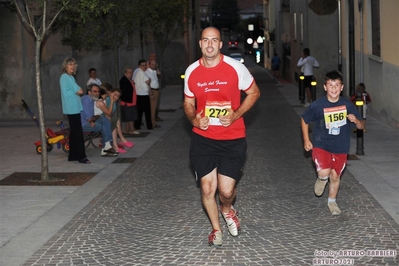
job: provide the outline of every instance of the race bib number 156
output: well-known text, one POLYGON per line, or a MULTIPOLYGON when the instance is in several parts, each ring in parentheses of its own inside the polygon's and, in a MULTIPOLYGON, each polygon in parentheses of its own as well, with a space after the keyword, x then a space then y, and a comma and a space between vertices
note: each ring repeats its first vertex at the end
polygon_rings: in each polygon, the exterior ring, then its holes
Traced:
POLYGON ((341 106, 340 106, 328 108, 324 108, 324 116, 326 127, 327 129, 336 128, 342 127, 342 126, 347 124, 347 110, 345 105, 341 106))

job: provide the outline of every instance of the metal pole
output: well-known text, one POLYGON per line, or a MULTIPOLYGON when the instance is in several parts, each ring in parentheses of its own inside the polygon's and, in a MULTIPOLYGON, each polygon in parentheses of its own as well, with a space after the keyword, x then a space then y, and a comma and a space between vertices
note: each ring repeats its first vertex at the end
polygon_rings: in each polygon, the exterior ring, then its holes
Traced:
MULTIPOLYGON (((356 134, 357 138, 356 147, 356 155, 364 155, 364 138, 363 129, 357 129, 356 134)), ((359 95, 357 95, 356 101, 356 105, 358 110, 362 117, 363 118, 364 118, 364 114, 363 110, 365 102, 363 100, 363 95, 361 94, 359 95)))
POLYGON ((341 73, 342 71, 342 40, 341 17, 341 0, 338 0, 338 69, 341 73))
POLYGON ((301 74, 299 77, 299 83, 298 81, 299 87, 299 99, 301 104, 302 104, 306 103, 304 102, 305 98, 305 89, 303 84, 304 76, 301 74))
POLYGON ((349 20, 348 18, 349 23, 348 27, 349 35, 349 95, 353 95, 355 92, 355 46, 354 25, 354 1, 352 0, 348 0, 348 4, 349 20))
POLYGON ((360 82, 364 82, 364 73, 363 56, 363 46, 364 42, 363 33, 363 0, 358 0, 358 4, 360 15, 360 82))
POLYGON ((317 83, 315 77, 313 77, 313 79, 311 83, 312 95, 312 101, 313 103, 316 99, 316 87, 317 83))

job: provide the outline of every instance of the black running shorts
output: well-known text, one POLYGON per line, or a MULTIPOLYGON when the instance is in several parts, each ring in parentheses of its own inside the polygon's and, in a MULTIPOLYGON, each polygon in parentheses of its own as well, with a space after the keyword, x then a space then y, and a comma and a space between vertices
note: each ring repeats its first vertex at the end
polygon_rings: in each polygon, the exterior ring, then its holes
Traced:
POLYGON ((304 80, 303 83, 304 88, 311 88, 311 83, 313 79, 313 75, 309 76, 304 76, 304 80))
POLYGON ((237 181, 239 180, 242 174, 242 170, 245 162, 247 145, 245 137, 243 138, 232 140, 215 140, 203 137, 195 133, 192 133, 189 156, 191 163, 196 173, 197 180, 210 173, 213 169, 217 168, 218 173, 232 178, 237 181))

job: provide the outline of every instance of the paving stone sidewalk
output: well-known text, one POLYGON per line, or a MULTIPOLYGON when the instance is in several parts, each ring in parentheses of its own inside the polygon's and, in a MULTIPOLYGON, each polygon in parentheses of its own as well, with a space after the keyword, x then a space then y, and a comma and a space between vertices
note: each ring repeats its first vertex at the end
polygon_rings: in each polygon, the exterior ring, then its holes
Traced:
MULTIPOLYGON (((327 208, 327 193, 320 198, 314 197, 313 186, 316 176, 309 155, 303 152, 298 116, 272 81, 259 78, 262 96, 258 103, 246 116, 247 126, 248 156, 243 177, 238 186, 237 200, 235 206, 242 220, 242 234, 238 237, 231 237, 224 228, 224 244, 220 249, 207 246, 207 237, 212 228, 201 206, 200 193, 188 160, 188 153, 191 128, 184 117, 145 153, 133 163, 28 260, 24 265, 216 265, 310 265, 318 260, 329 256, 319 256, 317 251, 359 250, 399 250, 399 226, 348 170, 344 172, 338 202, 343 212, 339 217, 332 217, 327 208)), ((398 257, 364 256, 342 257, 353 260, 353 265, 399 265, 398 257)))

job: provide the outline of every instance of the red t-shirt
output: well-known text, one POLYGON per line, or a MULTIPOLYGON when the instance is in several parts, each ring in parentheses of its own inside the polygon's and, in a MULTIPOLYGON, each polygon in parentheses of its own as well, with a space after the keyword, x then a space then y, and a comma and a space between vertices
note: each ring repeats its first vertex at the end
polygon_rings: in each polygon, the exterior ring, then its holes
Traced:
POLYGON ((184 92, 187 97, 196 99, 196 107, 197 113, 204 111, 202 116, 208 116, 210 120, 209 126, 207 130, 202 130, 193 126, 193 132, 205 137, 218 140, 231 140, 245 137, 245 127, 243 118, 241 117, 228 127, 221 126, 217 114, 225 114, 228 107, 234 110, 238 109, 241 103, 241 92, 250 89, 254 81, 253 77, 245 66, 234 59, 222 55, 221 61, 217 66, 210 68, 203 66, 201 59, 195 62, 187 68, 185 75, 185 81, 184 92))

